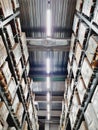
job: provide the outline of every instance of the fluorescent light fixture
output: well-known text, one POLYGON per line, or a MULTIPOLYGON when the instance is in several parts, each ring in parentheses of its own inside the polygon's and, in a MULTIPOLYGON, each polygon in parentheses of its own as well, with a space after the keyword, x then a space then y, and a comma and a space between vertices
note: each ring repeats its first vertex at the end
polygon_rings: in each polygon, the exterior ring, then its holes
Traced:
POLYGON ((49 90, 50 86, 50 77, 47 77, 47 87, 49 90))
POLYGON ((47 58, 46 63, 46 70, 49 75, 50 72, 50 58, 47 58))
POLYGON ((49 103, 50 99, 50 93, 48 91, 47 96, 47 100, 49 103))
POLYGON ((47 111, 49 114, 50 110, 50 106, 51 105, 47 104, 47 111))
POLYGON ((50 113, 48 113, 47 118, 49 121, 50 119, 50 113))
POLYGON ((51 36, 51 10, 49 9, 47 9, 47 21, 46 19, 47 25, 47 36, 51 36))

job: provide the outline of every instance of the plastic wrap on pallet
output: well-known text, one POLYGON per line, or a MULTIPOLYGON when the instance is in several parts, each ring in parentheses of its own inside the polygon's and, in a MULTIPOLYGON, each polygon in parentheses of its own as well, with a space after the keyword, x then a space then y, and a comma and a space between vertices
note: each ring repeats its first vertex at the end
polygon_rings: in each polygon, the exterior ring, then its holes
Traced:
POLYGON ((22 103, 19 103, 16 113, 18 119, 21 125, 22 122, 22 120, 24 109, 22 103))
POLYGON ((17 16, 16 21, 17 29, 20 36, 21 36, 22 32, 21 27, 20 18, 18 17, 17 16))
POLYGON ((9 62, 5 61, 1 69, 5 79, 7 83, 8 84, 11 78, 11 73, 9 68, 8 63, 9 62))
POLYGON ((92 35, 89 40, 88 46, 86 51, 86 55, 90 63, 92 63, 94 57, 96 54, 97 56, 96 51, 98 47, 98 36, 94 35, 92 35))
POLYGON ((79 42, 77 42, 76 45, 75 51, 75 55, 77 66, 79 63, 80 59, 82 50, 81 46, 79 42))
POLYGON ((96 89, 92 98, 92 103, 95 113, 97 117, 98 120, 98 86, 97 84, 96 89))
POLYGON ((98 125, 96 124, 98 124, 98 120, 94 111, 93 107, 91 103, 89 103, 87 108, 85 114, 84 114, 86 122, 88 126, 88 129, 91 130, 97 130, 98 129, 98 125))
POLYGON ((18 42, 12 50, 12 53, 13 59, 16 65, 18 64, 21 57, 22 57, 21 48, 19 43, 18 42))
POLYGON ((90 64, 87 59, 88 58, 84 58, 83 64, 82 65, 81 72, 84 82, 87 88, 89 84, 89 83, 91 79, 91 77, 93 73, 93 71, 90 64))
POLYGON ((0 0, 0 8, 1 12, 0 10, 0 15, 4 17, 5 18, 13 14, 13 10, 11 0, 0 0))
POLYGON ((82 122, 80 126, 79 130, 88 130, 87 125, 85 121, 82 121, 82 122))
POLYGON ((12 0, 13 9, 17 10, 15 9, 19 8, 19 1, 17 0, 12 0))
POLYGON ((8 44, 11 49, 15 44, 15 42, 13 34, 12 29, 10 24, 9 24, 5 26, 6 30, 6 34, 8 35, 6 35, 8 39, 8 44))
POLYGON ((76 35, 78 31, 79 25, 79 18, 76 14, 74 17, 73 28, 72 28, 75 34, 76 35))
POLYGON ((80 98, 81 104, 83 102, 84 96, 86 92, 86 86, 85 85, 82 77, 79 77, 77 87, 78 93, 80 98))
POLYGON ((80 12, 82 9, 83 4, 83 0, 77 0, 76 6, 76 10, 80 12))
POLYGON ((19 103, 19 99, 17 94, 16 94, 13 102, 12 107, 15 113, 16 113, 19 103))
POLYGON ((5 120, 6 122, 9 112, 4 102, 0 102, 0 115, 4 122, 5 120))
POLYGON ((17 90, 17 86, 13 77, 12 77, 9 83, 8 88, 9 91, 11 95, 12 99, 13 100, 15 96, 17 90))
POLYGON ((3 64, 7 56, 7 54, 3 41, 1 35, 0 38, 0 66, 3 64))
POLYGON ((88 27, 85 23, 81 22, 79 25, 78 38, 81 45, 82 47, 84 44, 84 42, 87 37, 86 35, 88 34, 88 27))
POLYGON ((92 13, 93 9, 94 3, 93 1, 95 0, 84 0, 83 4, 82 13, 83 13, 87 16, 90 17, 93 12, 92 13))

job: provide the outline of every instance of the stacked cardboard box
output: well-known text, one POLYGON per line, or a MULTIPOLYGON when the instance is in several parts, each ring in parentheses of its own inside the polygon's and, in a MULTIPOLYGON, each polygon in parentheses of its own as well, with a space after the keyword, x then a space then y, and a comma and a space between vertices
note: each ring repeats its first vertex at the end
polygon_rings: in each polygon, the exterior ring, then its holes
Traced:
POLYGON ((24 110, 22 103, 19 103, 16 113, 16 115, 18 119, 20 124, 22 123, 22 119, 24 110))
POLYGON ((13 14, 13 10, 11 0, 0 0, 0 15, 4 17, 5 18, 13 14))
POLYGON ((12 50, 12 54, 13 60, 16 66, 18 64, 21 57, 22 57, 21 48, 19 43, 17 43, 12 50))
POLYGON ((7 39, 8 39, 8 44, 9 48, 12 48, 15 44, 14 36, 12 30, 11 25, 9 24, 5 26, 7 39))
POLYGON ((16 113, 19 103, 19 99, 17 94, 16 93, 12 106, 13 111, 14 109, 14 113, 16 113))
POLYGON ((93 96, 92 101, 92 105, 94 109, 95 113, 97 117, 98 120, 98 86, 97 84, 96 89, 93 96))
POLYGON ((15 9, 16 10, 19 6, 19 1, 17 0, 12 0, 13 9, 15 9))
POLYGON ((73 129, 77 116, 78 113, 80 108, 81 103, 80 102, 79 96, 77 91, 75 91, 73 97, 73 102, 72 103, 70 115, 71 127, 73 129))
POLYGON ((73 29, 75 36, 78 32, 79 24, 79 18, 76 14, 74 17, 73 28, 73 29))
POLYGON ((90 64, 90 62, 89 64, 87 57, 86 59, 85 57, 82 65, 81 72, 84 82, 87 88, 89 84, 91 81, 91 77, 93 73, 93 70, 90 64))
POLYGON ((76 6, 76 10, 80 12, 82 11, 83 1, 84 0, 77 0, 76 6))
POLYGON ((72 67, 74 78, 76 75, 78 66, 76 62, 76 59, 74 58, 72 67))
POLYGON ((79 130, 88 130, 87 125, 85 121, 82 121, 81 125, 79 130))
POLYGON ((97 130, 98 129, 98 125, 96 124, 98 124, 98 120, 94 111, 93 107, 91 103, 90 102, 86 110, 85 115, 85 119, 88 126, 88 129, 91 130, 97 130))
POLYGON ((93 19, 96 24, 98 25, 98 0, 96 0, 96 7, 94 13, 94 19, 93 19))
POLYGON ((83 4, 82 13, 83 13, 87 16, 90 17, 93 12, 94 0, 85 0, 83 4))
POLYGON ((18 16, 15 20, 16 22, 18 33, 21 37, 22 34, 21 26, 20 19, 18 16))
POLYGON ((8 63, 9 62, 5 61, 1 68, 2 73, 4 76, 6 83, 8 84, 11 79, 11 75, 12 75, 9 68, 8 63))
POLYGON ((90 63, 90 65, 93 61, 95 55, 98 55, 97 48, 98 50, 98 36, 96 35, 92 35, 89 40, 88 46, 86 51, 86 55, 90 63))
POLYGON ((3 64, 7 56, 6 48, 5 48, 1 35, 0 38, 0 66, 3 64))
POLYGON ((84 97, 84 96, 86 92, 86 87, 84 83, 83 78, 80 76, 78 80, 77 88, 80 100, 81 104, 82 104, 84 97))

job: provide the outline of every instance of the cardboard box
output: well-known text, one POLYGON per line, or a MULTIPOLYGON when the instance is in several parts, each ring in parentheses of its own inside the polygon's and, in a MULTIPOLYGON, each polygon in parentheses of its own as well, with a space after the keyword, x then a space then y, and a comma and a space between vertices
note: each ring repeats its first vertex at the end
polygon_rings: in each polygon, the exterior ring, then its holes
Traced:
POLYGON ((83 0, 77 0, 76 6, 76 10, 80 12, 82 9, 83 4, 83 0))
POLYGON ((1 12, 0 10, 0 15, 3 15, 4 19, 5 18, 11 15, 12 13, 13 15, 13 12, 11 0, 0 0, 0 8, 1 12))
POLYGON ((80 129, 78 130, 88 130, 87 125, 85 121, 82 121, 81 126, 80 124, 80 129))
POLYGON ((20 81, 23 73, 23 70, 22 65, 20 60, 17 66, 16 65, 16 70, 18 77, 18 78, 20 81))
POLYGON ((29 90, 28 92, 28 86, 26 85, 24 93, 25 99, 27 99, 28 94, 29 90))
POLYGON ((85 0, 83 4, 82 13, 83 13, 87 16, 90 17, 93 12, 93 8, 94 4, 93 0, 85 0))
POLYGON ((4 122, 5 120, 6 122, 9 112, 4 102, 0 102, 0 115, 4 122))
POLYGON ((74 17, 73 28, 72 28, 75 34, 76 35, 78 31, 79 23, 79 18, 76 14, 74 17))
POLYGON ((23 51, 23 55, 24 63, 26 64, 28 60, 29 56, 28 49, 26 46, 23 51))
POLYGON ((95 54, 98 47, 98 36, 92 35, 89 40, 88 47, 86 51, 86 55, 90 63, 92 63, 94 56, 95 55, 97 54, 95 54))
POLYGON ((21 83, 21 85, 24 92, 26 85, 24 79, 25 78, 22 78, 21 83))
POLYGON ((95 113, 97 117, 98 120, 98 86, 97 84, 96 89, 92 98, 92 102, 91 100, 92 104, 92 105, 94 109, 95 113))
POLYGON ((75 37, 76 38, 74 34, 72 33, 71 39, 71 43, 70 50, 74 52, 75 41, 75 37))
POLYGON ((5 48, 1 35, 0 38, 0 66, 3 64, 7 56, 6 48, 5 48))
POLYGON ((91 66, 88 61, 87 58, 84 58, 83 64, 82 65, 81 72, 84 82, 87 88, 89 84, 89 83, 91 79, 92 73, 93 75, 93 71, 91 67, 91 66))
POLYGON ((98 25, 98 0, 96 1, 96 5, 94 13, 94 17, 93 21, 98 25))
POLYGON ((94 111, 93 107, 91 103, 89 103, 89 104, 84 115, 85 117, 86 122, 88 126, 89 130, 96 130, 98 129, 98 125, 96 124, 98 124, 98 120, 94 111), (92 128, 93 129, 91 129, 91 128, 92 128))
POLYGON ((26 37, 25 32, 22 32, 20 38, 22 49, 24 50, 25 47, 27 47, 26 37))
POLYGON ((18 16, 15 21, 16 21, 17 29, 20 36, 21 36, 22 31, 21 28, 20 18, 18 16))
POLYGON ((77 66, 79 63, 80 59, 82 50, 81 46, 79 42, 77 42, 76 45, 75 51, 75 55, 77 66))
POLYGON ((14 36, 12 30, 11 25, 9 24, 5 26, 6 30, 6 35, 8 39, 8 44, 11 49, 15 44, 14 36))
POLYGON ((28 130, 28 124, 26 120, 23 125, 23 130, 28 130))
POLYGON ((16 113, 19 103, 19 99, 17 94, 16 94, 14 99, 12 107, 15 113, 16 113))
POLYGON ((22 103, 19 103, 16 113, 18 119, 21 125, 22 122, 22 120, 24 109, 22 103))
POLYGON ((8 63, 9 62, 5 61, 1 69, 5 79, 7 84, 8 84, 11 78, 11 73, 9 68, 8 63))
POLYGON ((84 96, 86 92, 86 86, 85 85, 82 77, 79 77, 77 87, 78 92, 81 104, 83 102, 84 96))
POLYGON ((72 67, 74 78, 76 76, 77 70, 78 67, 75 59, 74 58, 72 67))
POLYGON ((15 96, 17 90, 17 86, 13 77, 12 77, 10 82, 8 86, 8 89, 11 95, 12 99, 13 100, 15 96))
POLYGON ((16 130, 16 128, 14 127, 9 127, 8 130, 16 130))
POLYGON ((19 1, 17 0, 12 0, 13 9, 15 9, 19 8, 19 1))
POLYGON ((18 42, 12 50, 12 53, 13 59, 15 63, 16 66, 18 64, 21 57, 22 57, 21 48, 19 43, 18 42))
POLYGON ((84 44, 84 42, 87 37, 86 35, 88 34, 88 27, 85 23, 81 22, 79 25, 78 38, 79 41, 82 47, 84 44))

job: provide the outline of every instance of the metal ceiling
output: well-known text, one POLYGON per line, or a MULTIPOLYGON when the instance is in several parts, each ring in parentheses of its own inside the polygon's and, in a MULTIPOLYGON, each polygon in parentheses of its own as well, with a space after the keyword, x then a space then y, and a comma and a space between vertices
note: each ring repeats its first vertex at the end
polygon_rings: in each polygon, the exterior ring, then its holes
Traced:
POLYGON ((27 36, 29 40, 28 41, 29 54, 30 54, 29 58, 30 64, 30 74, 31 78, 33 78, 34 82, 33 86, 33 90, 35 94, 35 100, 38 104, 37 107, 39 111, 38 110, 38 115, 40 122, 46 122, 46 114, 47 116, 46 103, 47 105, 46 96, 47 92, 46 81, 47 74, 46 73, 46 60, 47 56, 49 56, 51 60, 51 72, 49 75, 51 78, 50 92, 51 96, 51 102, 50 100, 51 107, 51 111, 50 113, 51 117, 50 122, 53 123, 59 123, 60 115, 62 107, 62 103, 64 92, 64 88, 65 88, 64 84, 67 73, 67 64, 68 60, 69 46, 70 46, 69 41, 72 31, 72 27, 73 17, 75 9, 76 0, 19 0, 21 6, 20 7, 20 13, 22 28, 23 31, 25 31, 27 36), (48 1, 50 1, 50 7, 52 14, 52 32, 51 41, 48 39, 47 41, 46 34, 46 14, 48 1), (68 39, 67 45, 66 43, 66 39, 68 39))

